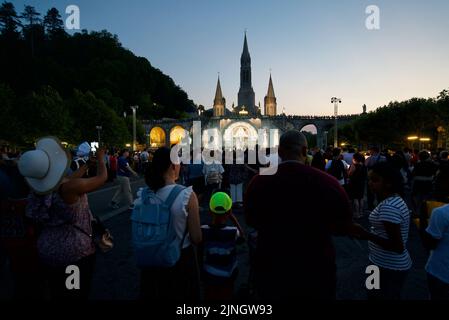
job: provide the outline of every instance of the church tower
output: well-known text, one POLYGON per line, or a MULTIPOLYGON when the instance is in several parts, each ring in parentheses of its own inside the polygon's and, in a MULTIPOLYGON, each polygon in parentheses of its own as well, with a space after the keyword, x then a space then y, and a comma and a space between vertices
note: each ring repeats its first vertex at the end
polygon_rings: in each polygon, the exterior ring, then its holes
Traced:
POLYGON ((249 53, 247 41, 246 32, 245 33, 243 51, 241 57, 240 82, 240 88, 238 94, 238 108, 241 109, 243 105, 250 115, 254 115, 257 114, 255 103, 255 95, 254 91, 252 87, 251 74, 251 58, 249 53))
POLYGON ((222 94, 221 86, 220 82, 220 78, 218 76, 218 79, 216 91, 213 108, 213 116, 216 117, 220 117, 225 115, 225 99, 222 94))
POLYGON ((276 116, 277 110, 277 105, 271 76, 271 72, 270 74, 268 90, 267 94, 264 99, 264 115, 267 116, 276 116))

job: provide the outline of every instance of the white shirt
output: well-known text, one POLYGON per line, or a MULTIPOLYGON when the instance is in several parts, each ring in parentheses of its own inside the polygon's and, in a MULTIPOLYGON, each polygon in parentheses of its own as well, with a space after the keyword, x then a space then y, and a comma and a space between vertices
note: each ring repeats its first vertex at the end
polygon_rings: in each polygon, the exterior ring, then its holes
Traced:
POLYGON ((434 238, 439 240, 437 247, 432 251, 425 268, 427 272, 431 274, 435 277, 448 284, 449 284, 449 204, 441 207, 434 209, 431 216, 429 225, 426 231, 434 238))

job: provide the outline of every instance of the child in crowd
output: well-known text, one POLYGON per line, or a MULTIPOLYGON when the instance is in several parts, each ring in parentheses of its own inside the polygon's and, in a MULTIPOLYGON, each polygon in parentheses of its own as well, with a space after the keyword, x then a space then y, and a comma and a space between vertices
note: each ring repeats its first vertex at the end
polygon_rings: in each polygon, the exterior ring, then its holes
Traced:
POLYGON ((212 222, 208 225, 202 225, 203 241, 203 254, 201 255, 203 259, 203 278, 205 286, 205 291, 204 293, 206 301, 228 300, 233 298, 234 282, 237 275, 237 259, 236 246, 239 239, 242 239, 243 232, 236 218, 232 213, 232 201, 228 194, 221 192, 217 192, 212 195, 209 205, 212 218, 212 222), (229 219, 236 226, 226 226, 229 219))

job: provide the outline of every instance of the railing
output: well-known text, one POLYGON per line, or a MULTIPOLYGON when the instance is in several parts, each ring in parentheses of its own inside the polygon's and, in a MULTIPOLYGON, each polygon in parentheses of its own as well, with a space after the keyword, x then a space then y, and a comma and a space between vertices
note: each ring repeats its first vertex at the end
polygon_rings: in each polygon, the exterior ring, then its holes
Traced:
MULTIPOLYGON (((335 119, 334 116, 325 116, 303 115, 288 115, 266 116, 252 116, 229 115, 221 117, 201 117, 199 116, 186 119, 170 119, 148 120, 142 120, 142 124, 156 124, 173 123, 175 122, 180 123, 189 122, 197 120, 202 121, 200 120, 211 119, 213 120, 218 119, 254 119, 256 118, 278 120, 286 119, 291 120, 331 120, 335 119)), ((351 120, 360 116, 359 114, 350 114, 348 115, 339 115, 337 119, 344 120, 351 120)))

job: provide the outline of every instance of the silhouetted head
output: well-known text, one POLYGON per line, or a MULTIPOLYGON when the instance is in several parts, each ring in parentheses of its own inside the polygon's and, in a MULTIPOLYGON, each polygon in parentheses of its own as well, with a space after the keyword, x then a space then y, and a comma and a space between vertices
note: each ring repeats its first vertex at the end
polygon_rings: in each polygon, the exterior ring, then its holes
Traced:
POLYGON ((418 157, 420 161, 425 161, 429 159, 430 157, 430 153, 428 152, 429 151, 423 150, 419 152, 418 157))
POLYGON ((290 160, 295 160, 299 161, 304 162, 307 155, 307 142, 306 137, 302 133, 297 130, 289 130, 282 134, 280 138, 279 144, 279 148, 278 152, 280 157, 283 161, 290 160))
POLYGON ((369 173, 369 186, 374 193, 377 194, 380 199, 384 199, 392 195, 396 194, 403 195, 403 178, 399 170, 391 164, 387 162, 379 162, 373 166, 369 173))
POLYGON ((339 157, 341 153, 341 149, 339 148, 334 148, 332 152, 332 154, 334 158, 338 158, 339 157))
POLYGON ((119 155, 124 157, 127 158, 129 157, 129 149, 125 149, 121 150, 121 151, 119 155))

